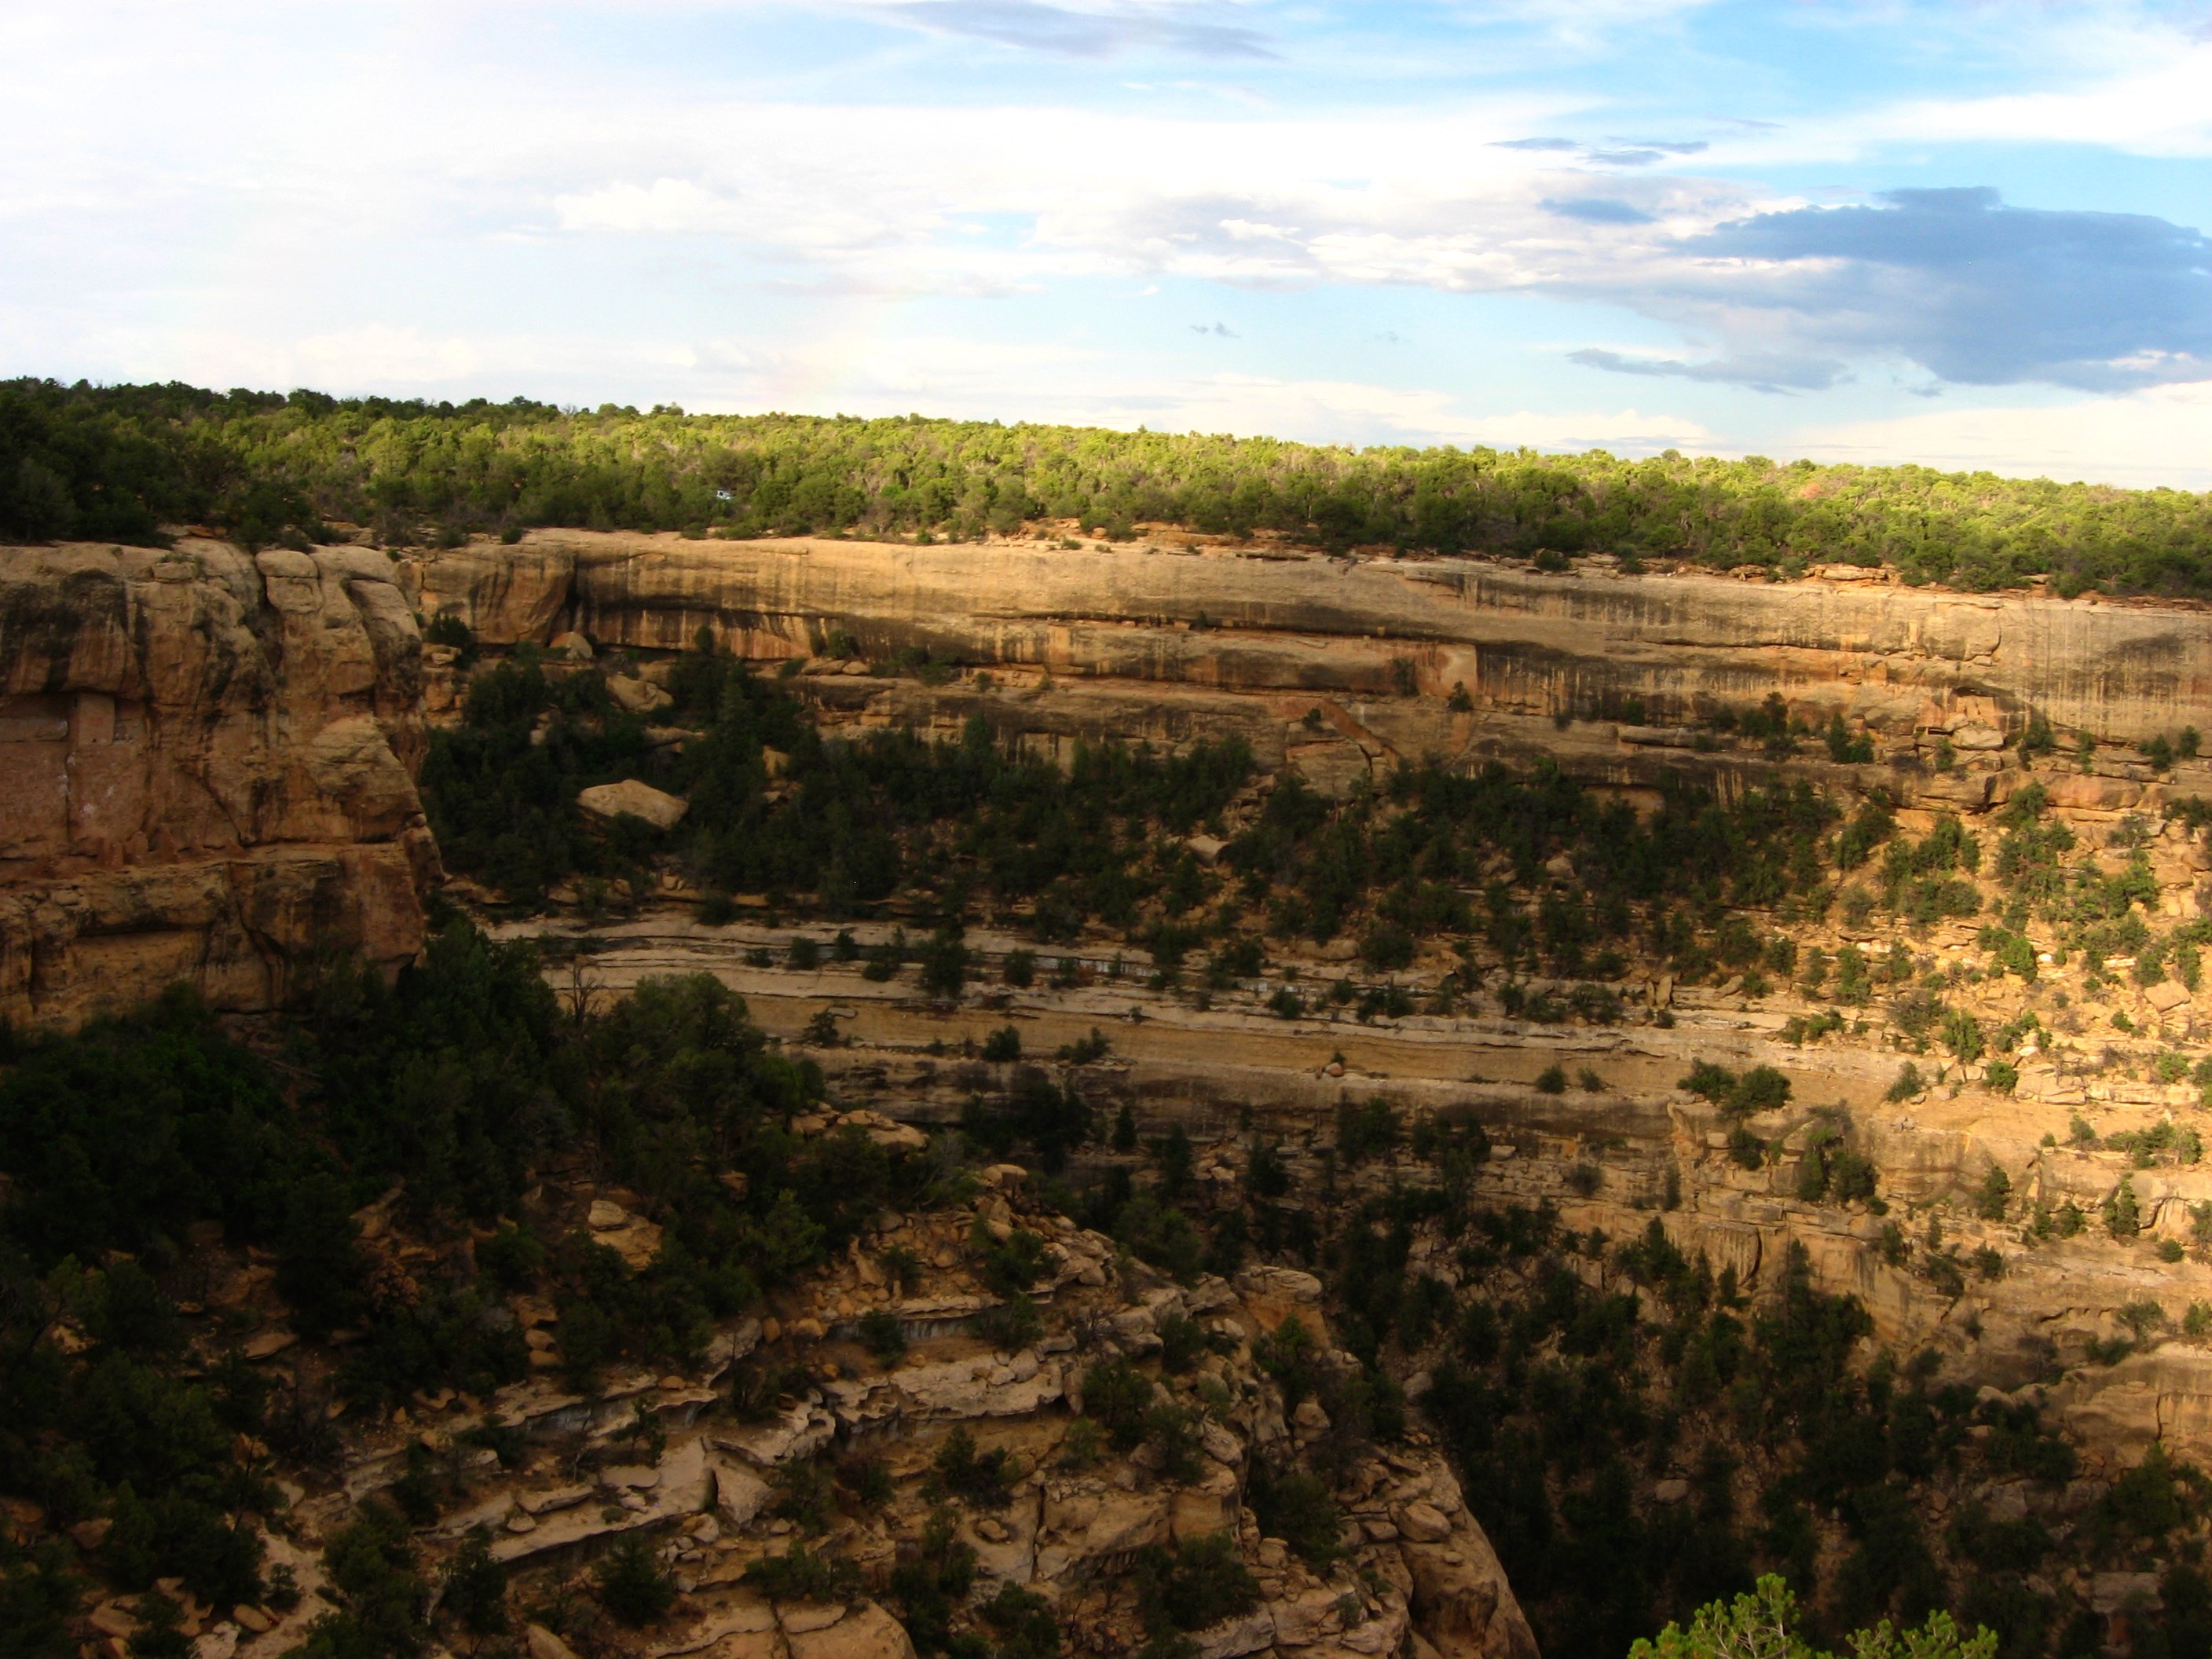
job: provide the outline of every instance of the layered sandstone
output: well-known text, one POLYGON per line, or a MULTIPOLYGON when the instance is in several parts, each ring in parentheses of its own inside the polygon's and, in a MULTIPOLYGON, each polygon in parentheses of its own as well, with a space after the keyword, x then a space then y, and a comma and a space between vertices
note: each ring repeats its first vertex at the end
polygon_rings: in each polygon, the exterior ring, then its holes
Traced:
POLYGON ((184 980, 221 1009, 264 1009, 286 998, 313 962, 356 953, 388 969, 414 956, 422 939, 422 899, 436 857, 410 770, 419 754, 421 642, 411 610, 384 554, 350 547, 247 554, 222 543, 186 539, 168 551, 88 545, 0 549, 0 1015, 19 1023, 71 1025, 103 1009, 129 1007, 184 980))
POLYGON ((1378 707, 1380 743, 1448 753, 1476 739, 1474 715, 1543 719, 1643 702, 1646 728, 1620 743, 1625 765, 1664 726, 1777 692, 1815 724, 1833 711, 1899 742, 1931 730, 2010 735, 2036 711, 2062 727, 2126 744, 2191 722, 2212 702, 2212 620, 2200 606, 1914 590, 1869 571, 1778 585, 1700 574, 1624 574, 1603 558, 1559 575, 1494 562, 1189 551, 1100 544, 1073 550, 1021 543, 917 547, 811 538, 738 542, 540 530, 512 548, 484 544, 410 562, 423 611, 457 614, 489 642, 544 641, 571 627, 603 643, 669 651, 690 646, 702 629, 738 653, 758 658, 819 656, 836 633, 875 660, 911 646, 972 665, 1024 667, 1091 684, 1103 698, 1120 687, 1172 688, 1226 711, 1256 696, 1307 708, 1315 700, 1383 705, 1403 686, 1437 698, 1463 685, 1471 713, 1378 707))

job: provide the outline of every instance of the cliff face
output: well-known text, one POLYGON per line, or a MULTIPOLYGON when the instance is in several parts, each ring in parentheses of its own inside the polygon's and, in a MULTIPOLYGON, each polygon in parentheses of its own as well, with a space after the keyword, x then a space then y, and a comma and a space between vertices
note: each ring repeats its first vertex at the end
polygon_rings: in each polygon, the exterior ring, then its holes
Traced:
POLYGON ((420 586, 423 613, 453 611, 491 643, 539 639, 571 626, 604 642, 666 650, 689 646, 702 626, 743 655, 820 655, 834 629, 872 659, 910 645, 972 664, 1024 665, 1065 677, 1244 694, 1288 693, 1346 699, 1386 696, 1406 681, 1434 696, 1463 684, 1477 712, 1542 718, 1640 700, 1650 725, 1685 720, 1717 703, 1750 704, 1777 690, 1801 714, 1824 721, 1831 709, 1899 739, 1942 722, 2014 731, 2033 708, 2060 726, 2128 743, 2179 726, 2212 701, 2212 620, 2201 608, 1915 591, 1868 571, 1782 585, 1703 575, 1624 575, 1600 559, 1563 576, 1483 563, 1156 551, 1106 544, 1071 551, 1026 544, 908 547, 827 540, 697 542, 678 538, 535 532, 516 548, 485 546, 428 556, 406 578, 420 586))
POLYGON ((420 635, 386 556, 351 547, 246 555, 226 544, 186 539, 169 552, 86 545, 0 549, 0 1014, 22 1024, 73 1024, 102 1008, 127 1006, 188 980, 219 1008, 263 1009, 282 999, 317 957, 353 952, 394 966, 420 948, 424 891, 436 858, 407 763, 419 753, 420 635))
MULTIPOLYGON (((1102 1120, 1127 1103, 1146 1138, 1180 1126, 1233 1164, 1253 1130, 1282 1142, 1297 1192, 1323 1190, 1324 1169, 1298 1163, 1299 1149, 1329 1146, 1339 1107, 1383 1097, 1415 1120, 1470 1108, 1501 1145, 1483 1177, 1486 1202, 1557 1205, 1565 1226, 1626 1241, 1656 1219, 1679 1248, 1734 1271, 1746 1290, 1770 1291, 1792 1245, 1802 1245, 1821 1286, 1861 1298, 1881 1342, 1900 1354, 1936 1348, 1956 1374, 2045 1405, 2107 1474, 2160 1443, 2173 1455, 2212 1462, 2212 1348, 2177 1343, 2099 1364, 2092 1352, 2130 1334, 2116 1310, 2149 1301, 2178 1331, 2192 1302, 2212 1304, 2212 1259, 2158 1260, 2148 1240, 2194 1241, 2192 1206, 2212 1202, 2212 1164, 2132 1169, 2124 1152, 2045 1144, 2082 1112, 2105 1130, 2145 1128, 2188 1109, 2195 1087, 2065 1079, 2031 1063, 2015 1096, 1942 1083, 1913 1102, 1884 1100, 1899 1061, 1893 1051, 1777 1041, 1792 1000, 1758 1006, 1711 990, 1665 992, 1673 1025, 1544 1026, 1518 1020, 1419 1014, 1373 1024, 1322 1011, 1288 1023, 1264 1005, 1265 985, 1212 994, 1205 1007, 1109 971, 1109 945, 1067 953, 1090 970, 1090 985, 985 993, 988 1010, 951 1028, 972 1038, 997 1021, 1016 1025, 1025 1052, 1042 1054, 1099 1028, 1111 1030, 1114 1061, 1085 1084, 1102 1120), (1933 1209, 1957 1253, 1996 1249, 2004 1270, 1954 1287, 1883 1248, 1884 1218, 1869 1208, 1800 1196, 1809 1132, 1844 1121, 1880 1173, 1891 1216, 1916 1245, 1933 1209), (1745 1169, 1727 1150, 1732 1122, 1678 1083, 1698 1060, 1778 1067, 1793 1082, 1793 1106, 1748 1120, 1751 1131, 1778 1149, 1759 1169, 1745 1169), (2142 1241, 2116 1244, 2099 1224, 2070 1239, 2025 1240, 2020 1221, 2038 1201, 2096 1213, 2125 1175, 2141 1206, 2142 1241), (2009 1221, 1979 1217, 1972 1200, 1993 1167, 2008 1172, 2009 1221), (1551 1065, 1598 1073, 1604 1087, 1547 1093, 1534 1081, 1551 1065)), ((787 960, 791 933, 750 925, 706 928, 685 914, 661 911, 596 933, 591 980, 605 994, 621 994, 646 976, 707 969, 739 990, 763 1025, 797 1042, 815 1010, 835 1009, 843 1046, 818 1054, 839 1095, 911 1121, 957 1122, 965 1101, 1005 1085, 1002 1068, 930 1057, 924 1044, 947 1033, 943 1015, 896 983, 870 984, 852 966, 801 972, 746 962, 787 960)), ((2195 1043, 2212 1001, 2212 988, 2160 1013, 2138 997, 2133 1012, 2177 1042, 2195 1043)), ((971 929, 978 978, 987 981, 1022 939, 971 929)), ((1600 1289, 1635 1289, 1613 1264, 1585 1260, 1580 1270, 1600 1289)), ((1346 968, 1309 955, 1298 962, 1301 984, 1316 988, 1346 968)), ((1462 1277, 1441 1243, 1423 1268, 1457 1285, 1462 1277)), ((887 925, 856 927, 862 945, 878 944, 887 925)))

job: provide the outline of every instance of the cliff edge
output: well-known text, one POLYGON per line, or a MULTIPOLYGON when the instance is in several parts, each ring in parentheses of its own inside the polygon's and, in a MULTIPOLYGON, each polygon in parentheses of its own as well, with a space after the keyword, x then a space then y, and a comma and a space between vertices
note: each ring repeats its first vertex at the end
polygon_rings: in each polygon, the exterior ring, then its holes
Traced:
POLYGON ((186 538, 167 551, 82 544, 0 549, 0 1016, 24 1024, 64 1025, 141 1002, 184 980, 220 1009, 258 1010, 281 1002, 316 961, 355 953, 389 968, 414 957, 422 942, 422 900, 437 861, 409 764, 420 752, 421 637, 386 555, 350 546, 246 554, 226 544, 186 538))

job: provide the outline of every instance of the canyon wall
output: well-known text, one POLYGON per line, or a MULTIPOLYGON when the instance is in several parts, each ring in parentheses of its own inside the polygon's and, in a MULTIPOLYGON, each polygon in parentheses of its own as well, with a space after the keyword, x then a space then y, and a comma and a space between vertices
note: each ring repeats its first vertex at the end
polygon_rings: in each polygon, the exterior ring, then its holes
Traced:
MULTIPOLYGON (((912 547, 820 539, 708 542, 663 536, 534 531, 514 548, 483 544, 410 561, 404 579, 419 587, 422 614, 456 613, 489 643, 544 639, 571 627, 603 643, 666 650, 688 647, 702 627, 742 655, 821 656, 837 631, 870 659, 915 646, 971 665, 1016 666, 1104 684, 1132 681, 1194 693, 1377 699, 1407 684, 1439 698, 1462 685, 1478 714, 1544 718, 1641 702, 1650 726, 1685 722, 1718 704, 1750 705, 1777 691, 1816 723, 1833 710, 1894 738, 1954 722, 2007 735, 2039 711, 2059 726, 2127 744, 2179 726, 2212 703, 2212 613, 2188 605, 1917 591, 1855 567, 1786 585, 1705 574, 1625 574, 1604 558, 1558 575, 1489 562, 1333 559, 1317 555, 1172 550, 1102 544, 1073 550, 1026 544, 912 547)), ((1404 740, 1452 749, 1453 725, 1433 708, 1428 726, 1406 727, 1404 740)))
POLYGON ((388 969, 413 957, 422 941, 422 900, 437 861, 410 773, 420 751, 421 638, 386 556, 352 546, 248 555, 224 544, 186 538, 168 551, 88 545, 0 549, 0 1016, 20 1024, 64 1025, 150 999, 181 980, 221 1009, 265 1009, 285 998, 317 962, 356 952, 388 969))

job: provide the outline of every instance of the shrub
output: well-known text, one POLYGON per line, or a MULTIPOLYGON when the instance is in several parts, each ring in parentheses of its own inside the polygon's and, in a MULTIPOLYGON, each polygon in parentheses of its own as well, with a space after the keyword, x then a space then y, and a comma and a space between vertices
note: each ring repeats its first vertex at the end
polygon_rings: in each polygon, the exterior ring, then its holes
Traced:
POLYGON ((1021 1036, 1018 1029, 1011 1024, 994 1030, 988 1034, 982 1047, 981 1058, 989 1063, 1005 1063, 1018 1060, 1022 1052, 1021 1036))
POLYGON ((1258 1601, 1258 1584, 1237 1557, 1233 1535, 1224 1532, 1190 1540, 1178 1547, 1150 1546, 1139 1553, 1138 1561, 1139 1601, 1148 1632, 1157 1636, 1165 1632, 1200 1630, 1249 1610, 1258 1601))
POLYGON ((1976 1197, 1976 1212, 1982 1219, 1997 1221, 2003 1219, 2011 1189, 2009 1177, 2002 1167, 1993 1164, 1983 1180, 1976 1197))
POLYGON ((2108 1232, 2115 1239, 2130 1239, 2139 1234, 2141 1222, 2139 1203, 2133 1188, 2131 1176, 2124 1173, 2115 1191, 2103 1204, 2102 1212, 2108 1232))
POLYGON ((1162 1364, 1170 1373, 1179 1374, 1188 1370, 1206 1347, 1206 1334, 1197 1322, 1181 1313, 1170 1313, 1158 1321, 1156 1331, 1162 1343, 1162 1364))
POLYGON ((1839 1202, 1863 1201, 1873 1198, 1876 1187, 1876 1173, 1871 1163, 1862 1155, 1848 1148, 1838 1150, 1831 1160, 1829 1189, 1831 1195, 1839 1202))
POLYGON ((1567 1075, 1563 1066, 1554 1064, 1540 1073, 1534 1081, 1534 1087, 1540 1092, 1549 1095, 1560 1095, 1565 1092, 1568 1083, 1567 1075))
POLYGON ((888 1310, 876 1307, 861 1315, 858 1328, 860 1339, 878 1364, 889 1367, 904 1354, 908 1346, 900 1319, 888 1310))
POLYGON ((1137 1447, 1144 1437, 1146 1416, 1153 1401, 1153 1384, 1127 1359, 1116 1358, 1094 1366, 1085 1374, 1081 1389, 1083 1414, 1100 1422, 1115 1449, 1126 1454, 1137 1447))
POLYGON ((1347 1163, 1357 1163, 1388 1153, 1395 1147, 1401 1139, 1401 1123, 1400 1113, 1386 1100, 1377 1096, 1363 1105, 1340 1104, 1336 1117, 1336 1148, 1347 1163))
POLYGON ((946 1491, 978 1508, 1002 1509, 1009 1500, 1017 1470, 1010 1452, 1002 1447, 980 1452, 965 1424, 957 1426, 941 1447, 933 1462, 933 1473, 946 1491))
POLYGON ((447 1572, 441 1598, 442 1607, 456 1615, 473 1635, 486 1636, 503 1634, 508 1625, 505 1600, 507 1570, 490 1556, 489 1532, 480 1526, 470 1530, 447 1572))
POLYGON ((1415 955, 1416 942, 1412 933, 1403 927, 1389 921, 1378 921, 1365 933, 1360 942, 1361 960, 1377 972, 1401 969, 1410 966, 1415 955))
POLYGON ((747 1569, 743 1577, 771 1601, 830 1603, 849 1600, 859 1589, 859 1573, 853 1563, 842 1557, 820 1554, 801 1541, 781 1555, 763 1558, 747 1569))
POLYGON ((1265 1534, 1281 1538, 1295 1554, 1317 1571, 1325 1571, 1340 1553, 1339 1511, 1330 1488, 1317 1476, 1302 1470, 1277 1475, 1263 1462, 1254 1461, 1248 1497, 1265 1534))

